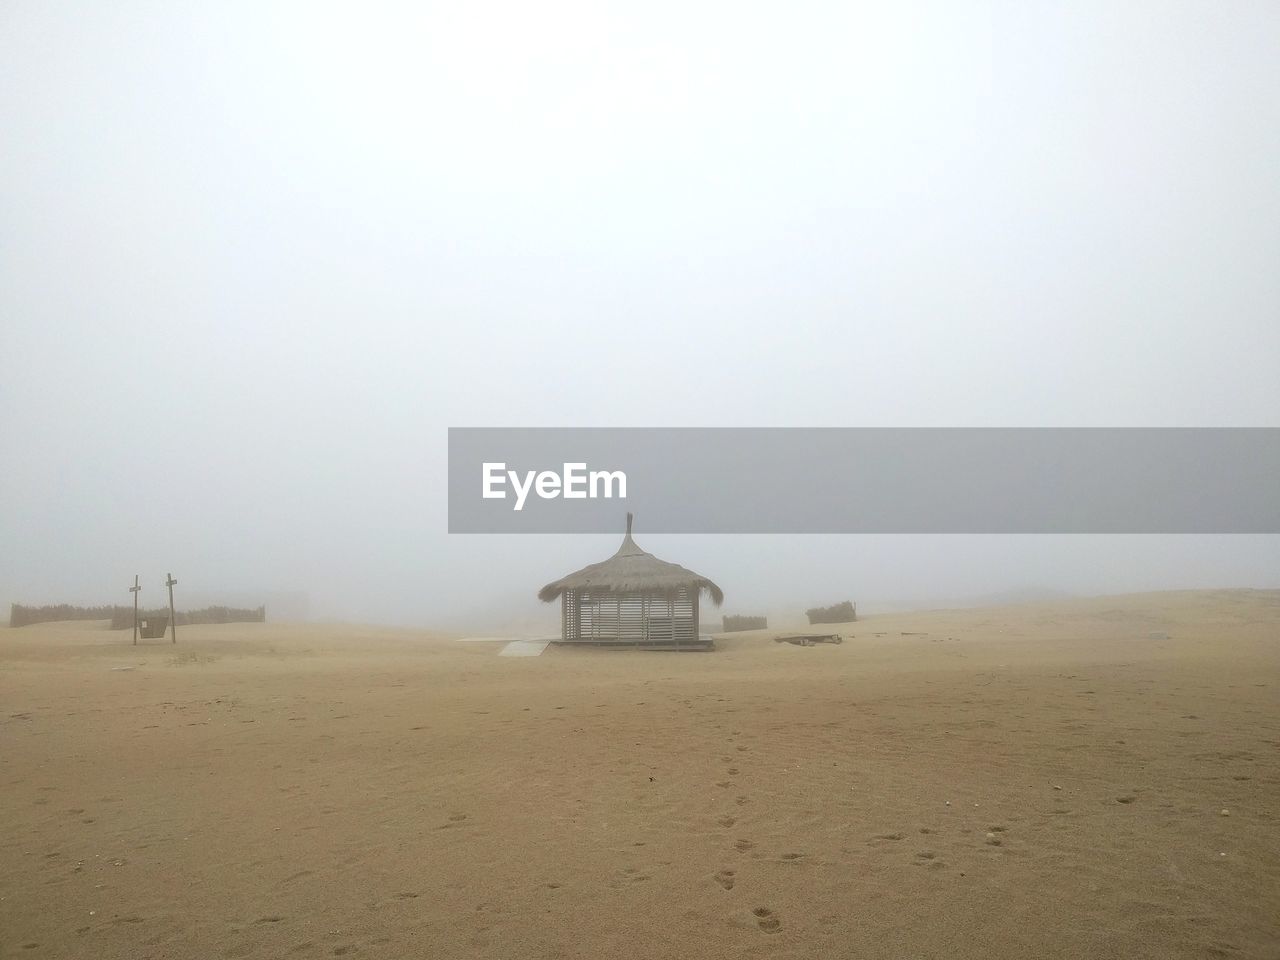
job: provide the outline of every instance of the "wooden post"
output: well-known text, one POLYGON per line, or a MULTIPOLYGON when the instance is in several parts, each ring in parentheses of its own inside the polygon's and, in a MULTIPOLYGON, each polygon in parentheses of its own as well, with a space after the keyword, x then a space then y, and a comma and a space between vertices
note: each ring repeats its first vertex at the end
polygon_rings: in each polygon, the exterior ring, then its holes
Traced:
POLYGON ((173 587, 177 582, 169 572, 167 575, 166 584, 168 588, 170 610, 171 614, 172 643, 176 645, 176 614, 174 606, 173 593, 173 587))
POLYGON ((138 583, 138 576, 135 574, 135 584, 129 590, 133 594, 134 606, 133 629, 133 644, 136 645, 138 638, 138 594, 141 589, 138 583))

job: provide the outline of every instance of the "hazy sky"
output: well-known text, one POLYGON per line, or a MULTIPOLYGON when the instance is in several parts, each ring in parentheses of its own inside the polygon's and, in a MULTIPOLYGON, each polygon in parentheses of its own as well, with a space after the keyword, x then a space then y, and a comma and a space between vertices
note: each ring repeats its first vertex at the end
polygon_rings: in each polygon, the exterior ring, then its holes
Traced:
MULTIPOLYGON (((487 608, 537 612, 536 587, 613 549, 606 537, 449 537, 445 531, 445 432, 448 425, 725 426, 1280 426, 1280 7, 1273 0, 1181 3, 575 4, 68 3, 4 0, 0 11, 0 600, 120 602, 135 571, 157 587, 167 569, 201 591, 308 589, 314 614, 421 624, 483 618, 487 608)), ((791 602, 949 597, 1039 583, 1084 592, 1206 585, 1280 586, 1280 537, 638 538, 643 545, 719 580, 735 610, 791 602)))

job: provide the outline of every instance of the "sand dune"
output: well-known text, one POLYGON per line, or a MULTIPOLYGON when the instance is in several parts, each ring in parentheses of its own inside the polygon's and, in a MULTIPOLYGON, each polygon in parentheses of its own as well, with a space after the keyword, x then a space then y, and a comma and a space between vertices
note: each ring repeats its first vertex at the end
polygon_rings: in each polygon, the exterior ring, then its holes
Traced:
POLYGON ((537 658, 498 658, 498 646, 403 630, 255 625, 183 628, 178 647, 71 624, 0 630, 0 746, 4 830, 0 834, 0 955, 37 958, 398 957, 589 958, 612 957, 1272 957, 1280 956, 1280 592, 1223 591, 1155 594, 874 618, 847 627, 844 645, 803 648, 773 643, 768 632, 729 636, 712 655, 550 649, 537 658))

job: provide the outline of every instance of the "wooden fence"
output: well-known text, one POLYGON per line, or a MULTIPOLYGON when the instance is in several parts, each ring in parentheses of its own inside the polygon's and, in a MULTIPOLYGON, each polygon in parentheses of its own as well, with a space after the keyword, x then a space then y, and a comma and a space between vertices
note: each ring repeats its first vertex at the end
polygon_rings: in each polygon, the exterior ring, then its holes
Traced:
POLYGON ((818 607, 807 610, 806 614, 811 625, 816 624, 842 623, 856 621, 856 605, 848 600, 828 607, 818 607))

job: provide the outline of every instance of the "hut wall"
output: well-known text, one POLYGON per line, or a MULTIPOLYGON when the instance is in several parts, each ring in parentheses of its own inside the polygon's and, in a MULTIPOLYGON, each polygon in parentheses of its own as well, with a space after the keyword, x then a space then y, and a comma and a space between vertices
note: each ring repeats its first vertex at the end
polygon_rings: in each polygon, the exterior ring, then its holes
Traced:
POLYGON ((683 589, 674 595, 643 593, 615 593, 606 591, 566 590, 562 599, 562 640, 606 644, 633 645, 696 642, 699 636, 697 595, 683 589))

